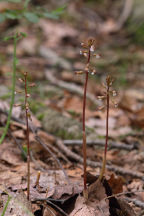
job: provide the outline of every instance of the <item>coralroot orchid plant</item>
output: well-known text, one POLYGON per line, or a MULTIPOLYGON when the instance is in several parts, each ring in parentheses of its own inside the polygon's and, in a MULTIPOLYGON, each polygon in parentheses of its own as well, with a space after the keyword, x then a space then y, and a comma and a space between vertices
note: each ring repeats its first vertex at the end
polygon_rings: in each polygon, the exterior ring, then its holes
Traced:
POLYGON ((94 53, 95 49, 95 41, 94 39, 90 39, 86 42, 81 43, 82 49, 80 52, 80 54, 84 56, 87 60, 86 61, 86 65, 84 69, 85 70, 79 71, 74 72, 77 74, 85 74, 84 92, 83 97, 83 112, 82 117, 83 135, 83 162, 84 180, 84 189, 83 194, 85 199, 89 198, 88 197, 87 187, 87 183, 86 164, 87 155, 86 148, 86 135, 85 118, 86 100, 87 89, 88 79, 89 74, 94 75, 96 72, 96 70, 90 65, 91 61, 91 57, 94 56, 97 58, 100 58, 100 55, 94 53))
MULTIPOLYGON (((27 81, 28 73, 26 72, 23 73, 24 78, 19 78, 19 82, 24 84, 24 97, 25 99, 24 104, 23 106, 25 111, 26 127, 26 134, 27 150, 27 198, 29 201, 30 197, 30 148, 29 131, 29 120, 32 120, 31 117, 30 111, 28 97, 29 99, 30 95, 28 91, 28 90, 30 87, 34 87, 35 85, 35 83, 32 83, 28 84, 28 79, 27 81)), ((22 106, 22 104, 17 104, 14 106, 22 106)), ((17 91, 17 93, 22 93, 22 91, 17 91)))
MULTIPOLYGON (((105 173, 106 162, 107 150, 108 146, 109 132, 109 115, 110 103, 111 96, 114 97, 117 95, 116 91, 112 89, 113 80, 109 75, 106 77, 106 81, 105 85, 103 82, 104 89, 105 87, 104 95, 100 96, 98 96, 98 99, 101 100, 105 100, 106 103, 105 106, 101 107, 104 108, 106 105, 106 127, 105 144, 105 148, 104 153, 102 166, 99 178, 99 180, 103 180, 102 179, 105 173)), ((117 103, 113 100, 111 100, 111 102, 115 105, 113 106, 117 107, 117 103)))

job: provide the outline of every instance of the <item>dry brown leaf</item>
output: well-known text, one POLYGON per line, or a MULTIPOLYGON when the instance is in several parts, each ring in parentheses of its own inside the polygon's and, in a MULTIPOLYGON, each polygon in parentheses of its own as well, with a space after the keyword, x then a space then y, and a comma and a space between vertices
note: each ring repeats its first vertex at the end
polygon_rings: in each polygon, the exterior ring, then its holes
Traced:
POLYGON ((51 206, 47 206, 44 211, 43 214, 43 216, 54 216, 55 215, 56 216, 57 214, 57 213, 51 206))
POLYGON ((9 164, 12 165, 17 165, 21 163, 22 161, 21 154, 18 148, 15 148, 15 145, 10 144, 12 143, 8 143, 4 142, 6 143, 2 143, 0 150, 0 160, 4 161, 4 162, 9 164))
POLYGON ((55 137, 50 134, 47 133, 41 130, 38 131, 38 135, 42 140, 43 138, 46 142, 50 143, 54 143, 55 141, 55 137))
POLYGON ((44 34, 47 39, 46 44, 45 42, 46 47, 55 47, 62 42, 63 38, 67 37, 72 38, 76 38, 78 33, 77 32, 75 29, 67 25, 62 23, 58 23, 46 20, 40 20, 40 22, 38 24, 43 31, 44 34))
POLYGON ((71 214, 69 215, 72 216, 85 216, 83 215, 92 216, 104 216, 102 215, 108 216, 110 215, 109 210, 109 201, 104 199, 105 197, 106 199, 105 189, 101 182, 98 180, 91 184, 90 187, 88 189, 88 195, 89 197, 86 203, 84 199, 84 198, 79 196, 76 201, 75 208, 71 214))
POLYGON ((112 172, 112 176, 111 174, 109 181, 108 179, 107 181, 112 190, 112 193, 115 194, 123 192, 123 188, 124 180, 123 178, 119 176, 120 177, 115 177, 115 176, 112 172))
POLYGON ((144 127, 144 105, 142 108, 135 112, 135 115, 133 117, 132 122, 137 125, 141 127, 144 127))
POLYGON ((138 99, 134 94, 133 96, 132 90, 127 90, 129 91, 125 91, 123 96, 122 96, 121 100, 119 104, 119 108, 120 107, 123 109, 133 113, 134 112, 138 110, 140 106, 139 102, 138 104, 138 99))
POLYGON ((79 196, 77 199, 75 206, 75 208, 70 214, 70 216, 101 216, 106 215, 104 216, 109 216, 109 212, 108 212, 105 214, 103 210, 103 206, 95 206, 95 208, 92 207, 85 204, 85 202, 84 198, 79 196))
MULTIPOLYGON (((65 100, 63 105, 65 110, 69 111, 73 111, 80 114, 82 113, 83 104, 83 100, 76 96, 69 96, 71 97, 67 97, 65 100)), ((85 111, 86 113, 86 119, 87 119, 92 116, 93 116, 93 112, 88 109, 88 108, 87 106, 85 111)))
MULTIPOLYGON (((86 122, 87 126, 92 127, 104 128, 105 130, 106 120, 104 119, 99 119, 91 118, 86 122)), ((116 126, 116 119, 112 117, 109 117, 109 128, 112 129, 116 126)))
POLYGON ((38 43, 38 41, 34 36, 30 36, 26 38, 23 38, 18 45, 18 49, 22 56, 23 55, 27 54, 30 55, 35 55, 38 43))
POLYGON ((23 130, 17 130, 13 132, 12 131, 12 135, 16 138, 19 138, 24 139, 26 137, 23 130))

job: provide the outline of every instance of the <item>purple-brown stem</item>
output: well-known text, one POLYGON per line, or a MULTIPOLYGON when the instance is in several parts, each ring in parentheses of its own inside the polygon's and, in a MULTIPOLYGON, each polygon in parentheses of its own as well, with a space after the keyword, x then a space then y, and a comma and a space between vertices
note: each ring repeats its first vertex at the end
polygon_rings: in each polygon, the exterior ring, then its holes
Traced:
POLYGON ((109 95, 109 90, 110 86, 109 82, 107 82, 107 86, 106 97, 106 131, 105 142, 105 146, 104 155, 102 167, 101 172, 99 178, 101 181, 103 177, 103 176, 105 172, 106 163, 107 149, 108 145, 109 131, 109 98, 110 100, 109 95))
POLYGON ((29 201, 30 197, 30 148, 29 133, 29 128, 28 117, 29 119, 28 114, 28 108, 29 110, 28 106, 27 97, 28 99, 27 86, 27 73, 24 73, 25 90, 25 109, 26 125, 26 133, 27 149, 27 198, 29 201))
POLYGON ((84 88, 83 103, 83 163, 84 179, 84 194, 86 194, 87 187, 86 185, 87 181, 86 168, 86 160, 87 156, 86 147, 86 139, 85 124, 85 116, 86 100, 87 87, 88 79, 88 69, 91 55, 90 50, 90 48, 89 48, 87 61, 87 65, 85 71, 85 81, 84 88))

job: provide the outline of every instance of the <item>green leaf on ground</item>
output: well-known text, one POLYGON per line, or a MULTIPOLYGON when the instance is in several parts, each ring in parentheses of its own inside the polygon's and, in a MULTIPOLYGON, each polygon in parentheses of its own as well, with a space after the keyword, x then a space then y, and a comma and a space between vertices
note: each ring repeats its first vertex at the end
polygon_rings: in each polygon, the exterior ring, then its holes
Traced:
POLYGON ((24 15, 27 20, 33 23, 37 23, 39 21, 39 17, 34 13, 30 12, 25 12, 24 15))

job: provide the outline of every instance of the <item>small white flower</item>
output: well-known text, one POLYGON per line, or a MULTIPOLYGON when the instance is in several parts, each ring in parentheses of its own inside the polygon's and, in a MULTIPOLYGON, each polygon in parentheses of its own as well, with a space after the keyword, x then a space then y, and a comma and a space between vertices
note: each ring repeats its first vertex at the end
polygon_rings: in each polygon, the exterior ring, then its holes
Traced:
POLYGON ((83 53, 81 49, 80 51, 80 55, 84 54, 83 53))
POLYGON ((94 46, 93 44, 90 48, 90 51, 93 52, 95 51, 94 46))

